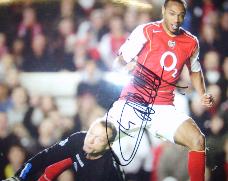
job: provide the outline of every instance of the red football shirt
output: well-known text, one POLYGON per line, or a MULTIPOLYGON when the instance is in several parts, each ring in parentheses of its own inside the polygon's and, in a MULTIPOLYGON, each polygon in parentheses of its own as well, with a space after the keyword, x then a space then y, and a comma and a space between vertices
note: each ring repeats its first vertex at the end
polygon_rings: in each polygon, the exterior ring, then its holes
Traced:
MULTIPOLYGON (((180 76, 182 69, 185 64, 187 65, 190 71, 195 72, 201 71, 200 65, 198 61, 199 47, 197 38, 182 28, 180 29, 180 33, 173 37, 168 35, 163 28, 162 21, 157 21, 146 24, 140 25, 133 31, 125 43, 121 47, 118 54, 121 54, 126 62, 129 62, 136 58, 138 62, 157 75, 162 78, 161 84, 158 89, 154 104, 163 105, 173 105, 174 96, 173 92, 176 87, 170 84, 176 84, 180 76)), ((132 80, 128 85, 126 85, 122 91, 121 96, 121 100, 129 93, 135 94, 139 94, 144 97, 144 101, 149 101, 146 91, 143 87, 138 87, 133 84, 132 80)), ((133 72, 135 76, 137 71, 141 71, 138 65, 133 72)))

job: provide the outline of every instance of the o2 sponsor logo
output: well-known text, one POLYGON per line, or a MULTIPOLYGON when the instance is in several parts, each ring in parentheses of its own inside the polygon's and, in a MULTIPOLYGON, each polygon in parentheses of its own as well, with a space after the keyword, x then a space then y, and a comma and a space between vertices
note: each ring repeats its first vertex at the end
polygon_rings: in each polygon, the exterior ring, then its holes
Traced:
POLYGON ((177 58, 175 54, 175 53, 168 51, 166 51, 166 52, 162 54, 160 61, 160 64, 163 69, 164 67, 164 70, 169 72, 172 71, 172 77, 174 77, 175 79, 177 72, 177 68, 175 68, 177 64, 177 58), (172 60, 172 61, 171 65, 167 66, 166 67, 166 62, 165 62, 167 57, 170 56, 171 56, 172 60))

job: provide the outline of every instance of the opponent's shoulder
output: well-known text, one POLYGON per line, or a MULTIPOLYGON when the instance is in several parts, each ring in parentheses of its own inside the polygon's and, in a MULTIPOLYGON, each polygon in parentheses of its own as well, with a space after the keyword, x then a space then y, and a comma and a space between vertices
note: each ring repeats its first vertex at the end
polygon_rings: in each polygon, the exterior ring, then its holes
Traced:
POLYGON ((184 38, 188 40, 193 42, 194 44, 198 44, 199 42, 197 37, 188 31, 181 27, 181 32, 184 36, 184 38))
POLYGON ((79 131, 81 132, 76 132, 70 135, 69 137, 75 139, 84 139, 86 135, 87 132, 85 131, 79 131))
POLYGON ((83 142, 86 134, 86 132, 82 131, 80 132, 76 132, 72 134, 68 137, 67 137, 59 142, 60 147, 61 146, 64 146, 66 143, 71 144, 75 144, 75 143, 79 144, 79 143, 83 142))

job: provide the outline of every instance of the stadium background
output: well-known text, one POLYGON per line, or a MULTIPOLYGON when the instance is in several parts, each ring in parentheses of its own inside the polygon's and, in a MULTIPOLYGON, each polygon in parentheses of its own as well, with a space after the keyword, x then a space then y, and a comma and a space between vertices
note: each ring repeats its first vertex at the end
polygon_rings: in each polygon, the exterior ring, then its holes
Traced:
MULTIPOLYGON (((86 130, 94 119, 103 115, 117 97, 122 86, 128 79, 126 74, 112 72, 112 63, 119 47, 124 41, 132 30, 139 24, 157 20, 161 18, 161 6, 164 1, 156 0, 115 0, 111 1, 99 0, 46 0, 0 0, 0 7, 0 179, 11 176, 27 158, 40 150, 49 146, 75 131, 86 130)), ((199 38, 200 48, 200 60, 205 76, 208 91, 216 97, 216 106, 210 109, 206 109, 200 105, 200 101, 191 86, 188 74, 185 69, 178 84, 189 86, 187 90, 177 90, 175 104, 177 108, 192 116, 206 136, 207 140, 207 167, 206 174, 207 180, 228 180, 228 102, 227 98, 228 92, 227 86, 228 74, 228 0, 188 0, 188 9, 184 27, 199 38)), ((187 171, 187 150, 179 146, 175 146, 146 135, 132 164, 124 168, 129 181, 164 180, 175 180, 183 181, 188 180, 187 171)), ((72 173, 69 169, 61 175, 59 180, 73 180, 72 173)), ((126 143, 125 152, 133 145, 126 143)))

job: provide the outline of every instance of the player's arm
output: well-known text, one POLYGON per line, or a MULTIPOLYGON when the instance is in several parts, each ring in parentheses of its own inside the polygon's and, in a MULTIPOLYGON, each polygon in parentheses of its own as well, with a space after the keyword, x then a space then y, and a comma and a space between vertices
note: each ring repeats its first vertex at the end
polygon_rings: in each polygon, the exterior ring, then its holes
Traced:
POLYGON ((119 55, 119 57, 118 55, 114 61, 113 66, 114 71, 125 73, 129 73, 130 72, 135 68, 136 64, 136 58, 128 63, 125 61, 122 55, 119 55))
POLYGON ((193 86, 199 95, 202 96, 205 94, 206 94, 206 88, 204 80, 204 77, 202 71, 198 71, 200 72, 191 72, 190 77, 191 77, 191 81, 193 86))
POLYGON ((198 60, 199 50, 198 46, 195 51, 190 60, 190 76, 192 84, 195 89, 201 98, 201 103, 206 106, 209 107, 213 106, 214 102, 214 99, 212 95, 207 93, 206 90, 205 82, 204 80, 204 76, 201 69, 201 66, 198 60))
POLYGON ((46 168, 44 174, 37 180, 40 181, 50 181, 56 179, 60 174, 71 166, 73 162, 71 158, 67 158, 67 159, 60 161, 51 165, 46 168))
POLYGON ((212 95, 207 93, 206 90, 205 86, 204 77, 202 71, 198 71, 200 72, 192 72, 191 75, 191 79, 193 86, 196 90, 199 95, 200 95, 201 99, 202 106, 203 105, 204 105, 208 107, 212 107, 214 103, 214 99, 212 95))
POLYGON ((39 153, 32 158, 27 161, 16 173, 15 176, 12 177, 5 180, 6 181, 25 181, 33 179, 31 178, 35 179, 36 178, 38 173, 44 169, 48 164, 52 164, 52 161, 55 160, 54 157, 51 160, 47 159, 52 157, 47 157, 46 159, 46 155, 48 155, 48 153, 44 153, 43 151, 39 153), (45 162, 47 161, 50 161, 50 163, 45 162))
POLYGON ((114 61, 113 64, 113 69, 117 71, 125 67, 127 63, 124 59, 122 55, 118 55, 114 61))
POLYGON ((72 144, 74 136, 73 135, 68 138, 40 152, 26 162, 16 173, 14 177, 21 181, 34 180, 37 176, 37 174, 44 170, 46 167, 54 163, 67 158, 70 157, 71 152, 70 148, 72 147, 72 144))

